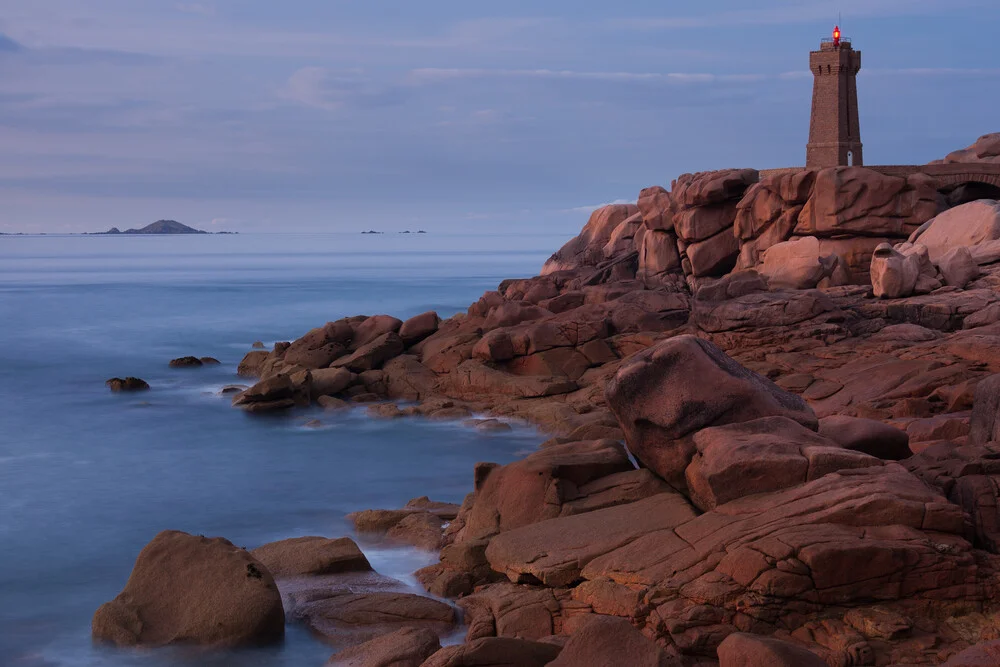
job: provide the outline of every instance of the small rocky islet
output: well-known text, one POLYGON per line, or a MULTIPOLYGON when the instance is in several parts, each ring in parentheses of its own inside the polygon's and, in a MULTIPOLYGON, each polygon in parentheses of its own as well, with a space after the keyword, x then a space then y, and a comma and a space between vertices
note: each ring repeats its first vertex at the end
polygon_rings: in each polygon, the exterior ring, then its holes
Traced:
MULTIPOLYGON (((439 553, 439 562, 414 573, 431 597, 415 594, 374 572, 353 540, 306 536, 245 551, 222 539, 161 532, 143 551, 124 590, 94 616, 94 638, 122 645, 155 646, 178 642, 227 647, 279 640, 287 622, 302 623, 336 649, 329 665, 453 667, 479 665, 785 666, 944 665, 959 667, 1000 664, 1000 214, 1000 202, 965 198, 954 186, 854 166, 764 173, 742 169, 683 175, 670 188, 643 189, 636 204, 597 209, 580 234, 552 256, 535 278, 506 280, 459 315, 443 320, 431 311, 405 321, 386 315, 350 317, 314 329, 295 341, 248 352, 237 372, 256 383, 234 395, 233 404, 251 413, 275 413, 313 404, 333 409, 363 403, 374 418, 427 417, 465 421, 477 415, 530 422, 551 435, 535 452, 508 465, 480 463, 469 473, 472 491, 459 506, 418 497, 403 507, 351 514, 357 535, 389 544, 408 544, 439 553), (462 619, 465 643, 441 648, 441 638, 454 632, 462 619)), ((952 163, 1000 162, 1000 135, 989 135, 947 158, 952 163)))

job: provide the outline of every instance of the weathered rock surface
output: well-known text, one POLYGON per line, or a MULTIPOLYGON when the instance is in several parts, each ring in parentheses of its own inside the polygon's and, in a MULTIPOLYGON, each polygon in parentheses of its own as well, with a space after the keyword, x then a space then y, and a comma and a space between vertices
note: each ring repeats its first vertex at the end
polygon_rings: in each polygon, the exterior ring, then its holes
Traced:
POLYGON ((938 215, 911 237, 911 241, 918 242, 927 247, 931 261, 937 263, 948 252, 956 248, 973 246, 989 241, 1000 239, 1000 202, 993 200, 979 200, 957 206, 938 215))
POLYGON ((328 667, 419 667, 432 655, 441 649, 441 645, 437 635, 427 629, 406 627, 337 653, 327 663, 328 667))
POLYGON ((878 421, 874 420, 843 416, 829 416, 819 420, 819 434, 835 442, 843 448, 860 452, 885 460, 899 460, 907 458, 912 455, 909 445, 909 438, 906 432, 878 421))
POLYGON ((404 628, 423 629, 440 636, 453 628, 456 620, 455 610, 445 603, 426 597, 398 591, 386 590, 355 590, 356 586, 327 588, 315 587, 291 596, 291 614, 330 643, 339 646, 355 645, 404 628))
POLYGON ((423 663, 422 667, 542 667, 548 664, 559 655, 560 647, 553 644, 529 641, 513 638, 483 638, 458 646, 450 646, 440 650, 423 663))
POLYGON ((284 635, 284 613, 278 589, 267 568, 244 550, 221 538, 207 538, 174 531, 165 531, 156 536, 140 553, 125 588, 115 599, 101 606, 93 616, 92 631, 95 639, 123 646, 158 646, 176 643, 189 643, 216 646, 239 646, 279 641, 284 635))
POLYGON ((827 663, 814 653, 788 642, 742 633, 735 633, 728 636, 719 646, 718 655, 721 667, 828 667, 827 663))
POLYGON ((705 511, 745 496, 775 491, 802 484, 839 470, 882 465, 881 461, 869 455, 844 449, 836 443, 785 417, 766 417, 760 419, 702 429, 691 438, 697 451, 685 473, 690 499, 696 506, 705 511))
POLYGON ((607 386, 607 400, 625 432, 629 449, 640 462, 679 489, 685 489, 684 472, 696 449, 688 436, 705 427, 729 424, 769 416, 785 416, 813 429, 817 427, 816 417, 802 399, 781 389, 771 381, 741 366, 710 342, 688 335, 668 339, 625 361, 607 386))
POLYGON ((624 665, 631 667, 679 667, 680 662, 669 656, 658 646, 635 629, 627 619, 604 616, 595 616, 585 621, 574 631, 556 659, 548 664, 552 667, 620 667, 624 665))
POLYGON ((355 542, 349 538, 330 539, 316 536, 310 536, 283 540, 266 544, 251 551, 250 554, 266 567, 274 577, 335 574, 340 572, 361 571, 372 571, 370 564, 355 542))
POLYGON ((613 232, 620 224, 639 211, 637 205, 613 204, 596 209, 579 235, 567 243, 548 260, 542 268, 541 274, 546 275, 558 271, 591 266, 595 266, 604 259, 604 247, 609 241, 613 232))

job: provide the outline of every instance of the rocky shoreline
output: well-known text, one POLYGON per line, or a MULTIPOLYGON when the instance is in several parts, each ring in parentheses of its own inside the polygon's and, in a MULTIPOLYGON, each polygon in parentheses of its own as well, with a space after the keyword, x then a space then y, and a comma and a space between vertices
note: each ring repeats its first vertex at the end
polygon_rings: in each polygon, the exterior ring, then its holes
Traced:
MULTIPOLYGON (((746 169, 683 175, 667 188, 646 188, 635 205, 607 205, 531 279, 506 280, 459 315, 443 320, 431 311, 403 322, 388 315, 349 317, 314 329, 297 340, 246 354, 237 373, 256 382, 232 400, 249 413, 278 413, 311 403, 333 410, 364 403, 373 418, 471 419, 478 414, 533 423, 552 436, 535 453, 505 466, 480 462, 472 472, 473 491, 459 507, 418 497, 402 508, 352 514, 357 534, 440 552, 440 562, 415 573, 432 597, 414 595, 376 574, 352 540, 303 537, 244 551, 224 540, 164 532, 145 548, 123 592, 94 615, 94 637, 121 645, 160 645, 179 641, 229 646, 278 640, 287 620, 303 623, 338 649, 329 664, 376 666, 821 665, 1000 665, 1000 422, 1000 205, 972 186, 946 186, 923 175, 895 177, 858 167, 764 173, 746 169), (441 648, 439 638, 457 629, 459 617, 460 608, 466 643, 441 648)), ((989 135, 945 160, 1000 162, 1000 135, 989 135)), ((483 430, 504 428, 504 420, 472 421, 483 430)))

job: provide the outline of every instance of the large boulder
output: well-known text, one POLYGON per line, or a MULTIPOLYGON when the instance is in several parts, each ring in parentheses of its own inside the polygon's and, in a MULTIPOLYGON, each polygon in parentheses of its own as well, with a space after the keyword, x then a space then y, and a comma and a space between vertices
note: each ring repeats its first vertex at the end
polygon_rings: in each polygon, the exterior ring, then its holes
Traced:
POLYGON ((693 435, 693 440, 697 451, 685 474, 691 500, 698 508, 708 511, 719 505, 750 495, 770 492, 802 484, 838 470, 882 465, 880 460, 863 453, 843 449, 834 442, 785 417, 767 417, 759 419, 703 429, 693 435))
POLYGON ((827 663, 816 654, 800 646, 776 639, 743 633, 732 633, 719 645, 718 654, 721 667, 827 667, 827 663))
POLYGON ((264 363, 269 357, 270 353, 263 350, 252 350, 246 354, 239 364, 237 370, 237 374, 241 377, 259 377, 261 369, 264 363))
POLYGON ((523 459, 504 466, 491 469, 477 480, 476 500, 464 521, 462 536, 464 540, 485 538, 507 530, 561 515, 564 503, 577 499, 581 488, 600 478, 634 469, 624 449, 619 443, 608 439, 588 442, 573 442, 544 448, 523 459))
POLYGON ((352 378, 351 372, 343 368, 324 368, 311 371, 312 385, 311 383, 312 396, 315 398, 322 396, 333 396, 345 390, 351 384, 352 378))
POLYGON ((415 628, 405 627, 398 630, 337 653, 328 660, 327 667, 419 667, 432 655, 441 649, 439 638, 432 632, 424 628, 415 628))
POLYGON ((95 639, 123 646, 157 646, 175 643, 188 643, 227 647, 275 642, 283 638, 285 618, 280 595, 270 572, 248 552, 221 538, 207 538, 176 531, 164 531, 158 535, 140 552, 126 586, 116 598, 100 607, 93 616, 92 631, 95 639))
POLYGON ((906 256, 894 249, 887 243, 882 243, 875 250, 870 269, 874 295, 880 298, 899 298, 909 296, 914 293, 920 273, 920 266, 918 260, 913 256, 906 256))
POLYGON ((671 194, 661 186, 654 186, 641 190, 637 203, 644 225, 647 230, 671 231, 674 225, 671 194))
POLYGON ((299 396, 299 392, 291 378, 285 374, 277 374, 260 381, 248 389, 236 395, 233 400, 233 405, 238 406, 249 412, 271 412, 289 409, 297 404, 299 396))
POLYGON ((970 282, 979 277, 980 273, 979 267, 968 247, 960 246, 950 250, 938 258, 937 265, 945 284, 954 287, 963 288, 970 282))
POLYGON ((429 311, 418 315, 417 315, 403 322, 398 332, 400 337, 406 346, 413 345, 428 337, 437 331, 441 319, 435 311, 429 311))
POLYGON ((353 540, 347 537, 332 539, 316 536, 293 538, 265 544, 249 553, 260 562, 276 577, 297 576, 319 576, 354 571, 371 571, 371 567, 367 559, 353 540))
POLYGON ((654 281, 667 274, 680 273, 681 261, 677 246, 677 238, 673 233, 659 230, 651 230, 644 235, 639 250, 639 262, 637 278, 644 281, 654 281))
POLYGON ((862 167, 835 167, 820 170, 817 174, 811 195, 800 213, 794 231, 795 235, 825 237, 856 235, 878 236, 904 239, 939 212, 944 205, 933 180, 922 174, 916 174, 906 178, 885 175, 862 167))
POLYGON ((679 667, 680 662, 669 656, 658 646, 633 627, 627 619, 608 616, 595 616, 584 622, 575 630, 559 655, 554 661, 548 663, 548 667, 639 667, 679 667))
POLYGON ((768 284, 771 288, 806 289, 814 288, 824 279, 832 275, 838 264, 838 256, 832 254, 823 257, 819 240, 811 235, 775 244, 763 252, 763 263, 758 272, 767 279, 768 284))
POLYGON ((400 331, 402 323, 399 319, 389 315, 375 315, 364 319, 353 324, 353 336, 350 346, 350 350, 354 351, 389 333, 396 333, 400 331))
POLYGON ((559 271, 591 266, 595 266, 605 259, 604 248, 611 238, 612 234, 621 223, 640 211, 634 204, 613 204, 596 209, 579 235, 573 238, 547 260, 541 270, 543 276, 559 271))
POLYGON ((701 429, 771 416, 787 417, 811 429, 817 429, 817 417, 800 397, 783 390, 766 378, 743 367, 710 342, 689 334, 668 339, 626 360, 606 387, 606 399, 625 433, 629 449, 638 460, 677 488, 685 488, 684 471, 697 449, 688 436, 701 429))
POLYGON ((395 333, 390 331, 357 348, 353 354, 339 359, 333 363, 332 368, 344 368, 357 373, 381 368, 386 362, 402 353, 405 347, 403 340, 395 333))
MULTIPOLYGON (((618 225, 613 232, 608 242, 603 249, 604 256, 609 259, 637 250, 646 231, 641 212, 637 212, 618 225)), ((551 286, 554 292, 546 295, 539 291, 539 295, 543 298, 551 298, 558 295, 558 290, 551 286)))
POLYGON ((283 357, 284 363, 310 369, 326 368, 333 361, 346 353, 346 347, 353 334, 351 327, 346 321, 340 320, 312 330, 302 337, 291 343, 284 352, 283 357))
POLYGON ((918 242, 927 247, 931 261, 936 263, 949 251, 955 248, 973 246, 989 241, 1000 239, 1000 202, 993 200, 979 200, 960 205, 939 214, 910 237, 911 242, 918 242))

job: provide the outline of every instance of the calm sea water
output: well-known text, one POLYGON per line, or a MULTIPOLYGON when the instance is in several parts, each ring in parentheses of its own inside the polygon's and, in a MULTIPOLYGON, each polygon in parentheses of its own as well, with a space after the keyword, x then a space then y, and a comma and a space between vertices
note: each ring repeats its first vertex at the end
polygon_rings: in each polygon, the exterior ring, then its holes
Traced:
MULTIPOLYGON (((294 625, 281 646, 232 654, 187 650, 123 651, 92 645, 89 622, 95 609, 121 591, 139 550, 160 530, 172 529, 227 538, 246 548, 295 535, 350 535, 343 515, 361 508, 396 507, 421 494, 457 503, 471 488, 473 463, 482 460, 505 462, 536 445, 540 437, 528 428, 502 435, 482 435, 457 425, 417 421, 372 421, 359 411, 334 416, 307 410, 282 419, 255 418, 233 408, 216 390, 236 379, 235 367, 253 341, 292 340, 314 326, 346 315, 388 313, 404 318, 434 308, 444 317, 460 311, 503 278, 534 275, 548 254, 566 239, 553 236, 444 237, 429 235, 260 235, 157 237, 0 237, 0 549, 0 665, 321 665, 333 651, 294 625), (139 395, 113 395, 103 386, 106 377, 142 376, 154 389, 139 395), (168 359, 187 354, 220 358, 221 367, 169 369, 168 359), (325 428, 304 428, 304 421, 319 417, 325 428)), ((410 549, 365 549, 377 571, 403 579, 431 558, 410 549)))

